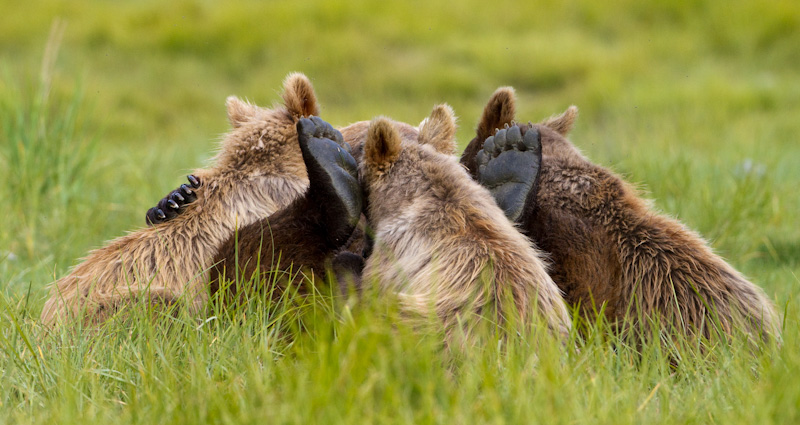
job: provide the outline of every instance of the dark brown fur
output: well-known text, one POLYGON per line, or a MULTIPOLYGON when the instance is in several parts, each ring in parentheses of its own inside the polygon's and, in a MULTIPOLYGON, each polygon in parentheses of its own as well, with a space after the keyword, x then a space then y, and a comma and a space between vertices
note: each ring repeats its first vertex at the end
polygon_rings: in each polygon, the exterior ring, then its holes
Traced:
MULTIPOLYGON (((602 308, 605 315, 623 331, 639 335, 650 332, 646 322, 655 318, 669 330, 687 334, 708 336, 714 333, 716 325, 725 335, 743 331, 757 340, 779 338, 780 332, 774 307, 760 288, 750 282, 712 251, 704 239, 678 221, 659 214, 641 199, 633 187, 616 174, 589 161, 565 138, 577 115, 577 108, 571 106, 565 113, 536 125, 541 135, 543 157, 536 203, 522 218, 521 227, 541 249, 549 253, 553 264, 550 274, 570 304, 579 306, 584 316, 591 317, 602 308)), ((478 128, 499 127, 510 122, 513 117, 491 111, 513 110, 513 105, 505 108, 496 106, 487 109, 478 128)), ((480 149, 484 134, 480 133, 470 144, 460 160, 474 174, 474 156, 480 149)), ((509 103, 515 99, 505 97, 509 103)))
MULTIPOLYGON (((302 196, 286 208, 279 211, 267 218, 242 228, 221 246, 214 262, 215 266, 211 270, 211 293, 217 292, 224 277, 228 290, 228 294, 234 298, 247 293, 237 286, 241 283, 253 284, 257 288, 262 287, 263 279, 272 280, 277 286, 270 288, 275 299, 280 297, 288 284, 304 284, 304 277, 311 279, 318 278, 332 266, 339 266, 331 262, 342 244, 332 238, 323 221, 324 208, 320 208, 319 200, 313 200, 307 196, 302 196)), ((355 275, 360 274, 362 265, 357 264, 353 265, 342 265, 349 270, 334 270, 338 273, 351 271, 355 275)), ((305 292, 305 286, 301 286, 301 290, 305 292)))
MULTIPOLYGON (((365 223, 361 223, 344 248, 333 242, 323 224, 324 209, 304 195, 288 207, 264 219, 242 228, 222 245, 214 262, 216 266, 211 270, 212 292, 217 292, 223 276, 227 282, 230 294, 238 293, 237 283, 249 281, 255 274, 258 279, 273 277, 272 273, 279 273, 283 276, 275 281, 279 285, 272 294, 279 297, 287 285, 302 283, 299 278, 323 275, 330 266, 338 277, 352 274, 357 282, 364 259, 358 260, 365 247, 364 228, 365 223), (347 256, 348 251, 356 254, 347 256)), ((364 141, 368 138, 369 121, 360 121, 342 128, 341 132, 346 142, 351 145, 353 155, 358 161, 363 156, 364 141)), ((404 123, 392 122, 402 137, 417 139, 418 134, 417 128, 404 123)))

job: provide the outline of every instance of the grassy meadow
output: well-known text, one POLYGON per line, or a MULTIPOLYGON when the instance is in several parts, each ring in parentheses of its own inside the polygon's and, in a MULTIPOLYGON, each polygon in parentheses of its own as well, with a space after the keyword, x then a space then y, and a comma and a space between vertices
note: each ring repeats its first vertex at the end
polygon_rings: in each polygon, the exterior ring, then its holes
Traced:
POLYGON ((800 423, 800 302, 800 77, 800 1, 572 0, 561 2, 312 2, 68 1, 0 2, 0 208, 5 218, 0 226, 0 423, 354 423, 800 423), (436 103, 449 102, 459 116, 461 147, 470 140, 482 107, 497 86, 516 87, 519 119, 536 121, 576 104, 582 112, 571 139, 592 159, 628 177, 665 213, 678 218, 707 237, 716 251, 768 292, 782 313, 784 344, 753 355, 741 344, 721 345, 707 352, 680 346, 677 366, 657 345, 638 352, 611 337, 605 324, 575 321, 585 334, 563 347, 542 335, 488 342, 465 354, 445 351, 437 338, 400 325, 391 299, 334 299, 323 289, 312 298, 272 304, 261 299, 199 319, 180 315, 152 325, 144 315, 127 325, 47 334, 37 321, 50 284, 90 250, 143 225, 145 211, 195 168, 206 165, 228 127, 223 101, 231 93, 266 106, 278 101, 283 78, 291 71, 305 72, 314 83, 324 118, 337 126, 382 115, 417 124, 436 103))

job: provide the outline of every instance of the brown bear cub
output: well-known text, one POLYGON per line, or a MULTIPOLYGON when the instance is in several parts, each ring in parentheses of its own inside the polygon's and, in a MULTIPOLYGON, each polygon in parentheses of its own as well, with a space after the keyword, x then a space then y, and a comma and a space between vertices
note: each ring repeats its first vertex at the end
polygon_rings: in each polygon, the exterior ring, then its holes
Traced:
POLYGON ((509 87, 496 92, 484 111, 476 136, 465 150, 461 161, 477 179, 489 159, 509 154, 507 173, 491 175, 493 195, 538 247, 550 254, 553 265, 550 274, 571 305, 577 305, 584 316, 590 317, 600 309, 622 332, 639 337, 649 337, 651 323, 657 323, 667 331, 707 337, 716 332, 727 334, 743 331, 757 341, 780 338, 780 331, 773 305, 760 288, 750 282, 712 251, 705 240, 679 222, 659 214, 640 198, 633 187, 611 171, 590 162, 565 137, 571 129, 577 114, 577 108, 571 107, 563 114, 534 125, 514 125, 514 93, 509 87), (531 164, 527 166, 519 148, 532 132, 541 139, 542 155, 540 164, 535 155, 528 155, 531 164), (518 193, 525 193, 529 185, 538 185, 528 199, 521 199, 518 193), (538 168, 539 176, 531 178, 531 167, 538 168), (500 128, 492 137, 488 137, 491 130, 500 128))
POLYGON ((249 225, 288 205, 305 191, 308 186, 306 167, 298 142, 297 123, 303 117, 319 114, 316 99, 310 80, 300 74, 292 74, 284 81, 283 106, 272 109, 259 108, 232 97, 227 100, 228 117, 233 128, 223 141, 214 166, 193 173, 202 185, 192 190, 195 201, 185 206, 185 211, 168 222, 137 231, 112 241, 106 246, 94 251, 67 276, 55 282, 41 317, 43 324, 53 324, 71 317, 90 322, 102 322, 120 306, 135 299, 144 298, 150 302, 170 304, 182 299, 191 312, 199 312, 207 298, 208 271, 219 247, 230 238, 236 228, 249 225))
POLYGON ((544 263, 530 241, 514 228, 497 206, 487 190, 472 180, 454 156, 455 117, 447 105, 435 107, 429 118, 421 125, 418 138, 403 137, 389 119, 377 118, 369 127, 359 171, 367 197, 367 217, 375 232, 374 249, 364 268, 363 281, 365 285, 375 284, 398 295, 404 311, 424 315, 434 312, 442 322, 448 341, 460 329, 468 339, 472 328, 458 324, 474 323, 474 316, 489 316, 495 322, 528 324, 538 317, 558 336, 564 338, 572 325, 559 290, 548 275, 544 263))
POLYGON ((347 273, 353 276, 360 275, 364 260, 361 256, 345 253, 334 257, 338 250, 347 242, 360 218, 362 209, 362 191, 358 179, 356 160, 350 155, 350 146, 344 142, 341 134, 327 123, 316 117, 301 119, 297 126, 299 142, 309 178, 309 189, 287 207, 254 223, 242 227, 221 246, 215 258, 211 272, 211 293, 218 291, 223 283, 228 284, 226 296, 236 297, 245 294, 239 284, 254 284, 257 289, 270 272, 291 272, 276 280, 280 287, 272 289, 272 295, 279 298, 286 284, 300 276, 297 271, 319 276, 332 266, 340 279, 347 273))
MULTIPOLYGON (((315 131, 323 131, 329 143, 338 143, 345 151, 315 159, 307 149, 303 131, 299 133, 301 149, 308 166, 320 169, 309 174, 317 173, 321 178, 316 179, 311 176, 310 191, 289 206, 264 219, 238 230, 220 249, 211 272, 213 293, 218 290, 224 276, 231 295, 238 293, 237 284, 251 279, 256 272, 263 275, 272 271, 289 272, 301 271, 319 276, 331 267, 343 291, 349 289, 345 286, 352 282, 358 286, 366 252, 370 243, 361 229, 353 228, 361 213, 361 190, 357 180, 357 172, 350 161, 355 156, 354 162, 361 158, 370 121, 360 121, 342 128, 341 133, 328 125, 317 126, 315 131), (349 237, 346 247, 341 242, 349 237), (329 169, 336 166, 339 171, 329 169)), ((187 205, 197 200, 192 191, 201 184, 195 175, 188 175, 190 185, 184 184, 169 193, 146 212, 146 224, 154 225, 170 221, 184 212, 187 205)), ((417 139, 418 128, 405 123, 393 122, 394 126, 405 137, 417 139)), ((278 279, 281 285, 288 284, 288 279, 278 279)), ((273 294, 279 297, 281 288, 273 294)))

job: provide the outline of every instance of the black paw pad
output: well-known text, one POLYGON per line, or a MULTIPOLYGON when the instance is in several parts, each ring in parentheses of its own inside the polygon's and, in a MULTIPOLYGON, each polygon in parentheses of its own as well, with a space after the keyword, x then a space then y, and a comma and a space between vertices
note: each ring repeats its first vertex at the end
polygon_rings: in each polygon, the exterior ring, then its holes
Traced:
POLYGON ((350 145, 344 142, 342 135, 329 124, 318 117, 312 117, 299 120, 297 126, 299 143, 307 169, 309 178, 309 189, 308 196, 325 211, 326 226, 335 240, 349 237, 360 217, 362 206, 362 194, 357 172, 357 164, 350 152, 350 145))
POLYGON ((530 209, 535 202, 536 191, 542 156, 540 135, 536 127, 532 127, 523 135, 521 130, 516 124, 507 128, 498 130, 494 136, 487 138, 481 151, 477 153, 478 173, 478 181, 490 190, 497 203, 511 221, 518 222, 525 212, 530 209))

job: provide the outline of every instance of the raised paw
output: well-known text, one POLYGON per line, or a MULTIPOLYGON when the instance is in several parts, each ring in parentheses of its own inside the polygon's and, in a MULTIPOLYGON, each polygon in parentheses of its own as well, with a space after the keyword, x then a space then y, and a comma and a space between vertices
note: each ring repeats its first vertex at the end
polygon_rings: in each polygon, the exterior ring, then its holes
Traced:
POLYGON ((483 149, 478 152, 477 157, 478 168, 477 173, 478 182, 490 190, 496 202, 512 222, 519 222, 525 213, 534 208, 540 168, 542 158, 541 139, 538 130, 535 126, 531 126, 523 136, 519 126, 514 125, 497 131, 494 136, 489 137, 484 141, 483 149))
POLYGON ((362 191, 358 181, 357 164, 350 152, 350 146, 344 142, 342 135, 329 124, 318 117, 300 119, 297 124, 298 138, 303 157, 309 175, 309 187, 308 196, 313 205, 322 209, 323 223, 333 244, 343 244, 352 232, 360 217, 362 208, 362 191))
POLYGON ((201 184, 200 180, 194 175, 190 175, 186 177, 190 184, 183 184, 178 188, 172 191, 158 202, 156 206, 149 209, 146 214, 146 223, 151 226, 168 221, 176 217, 184 210, 186 205, 193 202, 197 199, 195 189, 199 188, 201 184))

